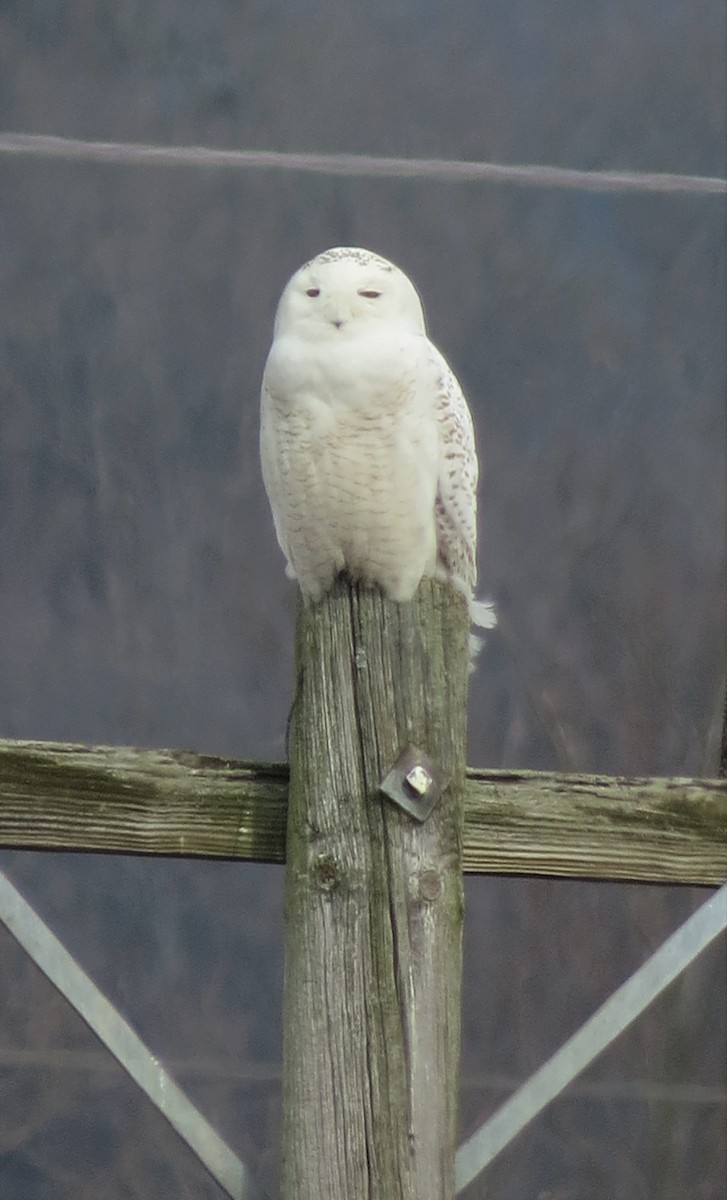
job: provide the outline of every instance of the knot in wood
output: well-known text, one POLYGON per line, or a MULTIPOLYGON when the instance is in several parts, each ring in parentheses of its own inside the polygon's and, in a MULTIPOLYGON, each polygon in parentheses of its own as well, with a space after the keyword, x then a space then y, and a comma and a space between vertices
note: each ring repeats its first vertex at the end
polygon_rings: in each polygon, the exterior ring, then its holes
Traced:
POLYGON ((421 872, 419 878, 419 895, 422 901, 432 903, 440 897, 442 889, 442 881, 439 873, 436 869, 430 868, 421 872))
POLYGON ((329 854, 318 856, 314 866, 314 877, 319 890, 327 894, 331 893, 339 887, 341 880, 338 865, 334 857, 329 854))

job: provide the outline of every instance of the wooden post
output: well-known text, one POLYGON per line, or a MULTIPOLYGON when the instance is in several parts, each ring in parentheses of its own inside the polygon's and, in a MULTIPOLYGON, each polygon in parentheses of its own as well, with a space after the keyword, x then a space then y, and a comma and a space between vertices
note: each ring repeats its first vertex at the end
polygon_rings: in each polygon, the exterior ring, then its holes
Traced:
POLYGON ((720 778, 727 778, 727 679, 725 683, 724 703, 722 719, 722 730, 720 759, 718 773, 720 778))
POLYGON ((463 895, 461 855, 465 757, 468 622, 464 600, 447 586, 424 580, 412 604, 396 605, 375 592, 341 581, 319 605, 300 605, 296 649, 298 685, 291 724, 291 772, 287 844, 285 985, 284 989, 283 1200, 452 1200, 459 1063, 463 895), (452 780, 427 819, 419 824, 380 793, 380 782, 407 746, 425 751, 452 780))

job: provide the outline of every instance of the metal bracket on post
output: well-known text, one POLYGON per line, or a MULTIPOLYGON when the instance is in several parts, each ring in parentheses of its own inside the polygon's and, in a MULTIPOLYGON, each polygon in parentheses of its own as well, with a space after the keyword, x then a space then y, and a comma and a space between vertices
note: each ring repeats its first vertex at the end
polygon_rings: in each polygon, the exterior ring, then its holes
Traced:
POLYGON ((399 757, 380 785, 380 790, 399 807, 417 822, 424 822, 430 814, 449 782, 448 778, 439 765, 425 753, 413 747, 409 747, 399 757))

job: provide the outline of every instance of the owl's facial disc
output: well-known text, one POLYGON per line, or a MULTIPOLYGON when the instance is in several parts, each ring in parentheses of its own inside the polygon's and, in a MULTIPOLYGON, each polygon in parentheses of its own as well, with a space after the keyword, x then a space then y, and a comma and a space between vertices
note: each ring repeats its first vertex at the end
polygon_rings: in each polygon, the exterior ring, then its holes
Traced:
POLYGON ((382 323, 388 328, 399 326, 418 334, 424 332, 424 320, 420 300, 412 284, 399 269, 367 251, 343 250, 326 252, 302 267, 290 281, 281 298, 276 325, 276 333, 302 333, 319 338, 346 332, 352 336, 374 332, 382 323))

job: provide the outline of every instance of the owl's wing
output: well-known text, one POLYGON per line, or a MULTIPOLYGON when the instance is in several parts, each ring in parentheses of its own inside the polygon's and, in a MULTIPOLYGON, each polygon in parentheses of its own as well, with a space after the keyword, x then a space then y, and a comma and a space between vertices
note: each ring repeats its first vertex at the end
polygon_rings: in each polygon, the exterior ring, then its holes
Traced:
POLYGON ((439 454, 436 508, 438 555, 443 574, 470 599, 476 582, 477 500, 478 465, 472 417, 462 390, 453 372, 439 352, 430 344, 432 359, 437 368, 438 380, 435 411, 439 430, 439 454))
POLYGON ((261 392, 260 425, 260 456, 263 480, 271 508, 278 542, 287 560, 286 573, 291 579, 296 577, 292 564, 285 533, 286 519, 286 499, 288 484, 285 478, 285 449, 280 443, 278 423, 276 419, 273 400, 264 377, 261 392))

